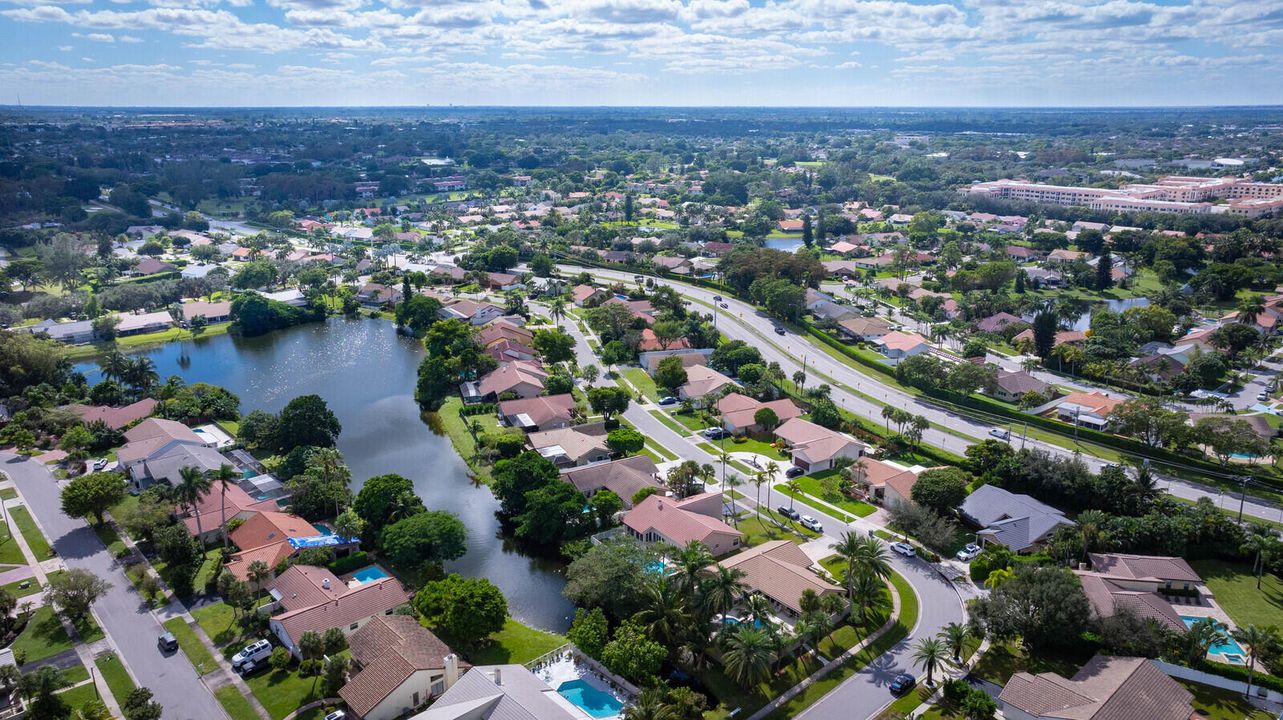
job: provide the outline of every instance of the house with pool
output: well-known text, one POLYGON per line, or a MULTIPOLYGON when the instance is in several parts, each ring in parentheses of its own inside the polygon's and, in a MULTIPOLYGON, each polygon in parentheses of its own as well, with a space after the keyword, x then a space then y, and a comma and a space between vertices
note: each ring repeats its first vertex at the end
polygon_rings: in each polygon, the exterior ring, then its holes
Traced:
POLYGON ((348 643, 356 669, 338 693, 347 704, 349 713, 359 720, 392 720, 415 710, 450 689, 469 666, 432 632, 420 625, 414 616, 394 615, 376 615, 349 636, 348 643))
POLYGON ((375 617, 392 615, 397 607, 409 601, 411 594, 399 581, 376 564, 340 578, 323 566, 291 565, 267 586, 273 601, 269 628, 283 646, 297 657, 301 657, 297 642, 305 632, 312 631, 322 634, 335 627, 350 636, 375 617))
POLYGON ((617 720, 633 693, 623 687, 622 681, 596 669, 595 663, 581 655, 570 645, 536 661, 534 669, 515 664, 472 667, 424 712, 411 716, 411 720, 617 720))
MULTIPOLYGON (((730 568, 742 572, 746 594, 758 593, 769 599, 775 607, 777 621, 790 626, 802 614, 801 599, 807 589, 822 597, 830 595, 843 596, 844 590, 822 578, 814 568, 815 564, 797 544, 787 540, 778 540, 764 543, 723 559, 705 570, 712 573, 719 567, 730 568)), ((735 624, 740 620, 729 615, 722 620, 726 624, 735 624)))

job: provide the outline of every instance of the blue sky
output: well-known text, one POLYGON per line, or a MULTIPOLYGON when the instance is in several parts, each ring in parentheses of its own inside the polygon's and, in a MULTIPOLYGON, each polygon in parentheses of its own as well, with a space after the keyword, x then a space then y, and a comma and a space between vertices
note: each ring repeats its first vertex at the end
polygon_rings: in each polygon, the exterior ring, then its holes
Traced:
POLYGON ((500 105, 1043 106, 1283 104, 1283 0, 590 0, 0 0, 0 104, 65 105, 207 106, 496 104, 500 105))

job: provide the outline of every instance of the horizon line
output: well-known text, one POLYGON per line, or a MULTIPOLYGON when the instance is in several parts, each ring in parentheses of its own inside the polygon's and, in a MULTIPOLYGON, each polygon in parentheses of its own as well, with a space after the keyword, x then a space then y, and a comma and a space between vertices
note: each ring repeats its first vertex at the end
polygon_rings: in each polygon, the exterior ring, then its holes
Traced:
POLYGON ((951 110, 1062 110, 1080 111, 1161 110, 1203 110, 1226 109, 1255 110, 1283 110, 1283 103, 1258 104, 1080 105, 666 105, 660 104, 644 105, 556 104, 540 105, 468 104, 378 105, 148 105, 0 104, 0 111, 69 110, 311 110, 475 110, 492 109, 515 110, 807 110, 891 110, 928 111, 951 110))

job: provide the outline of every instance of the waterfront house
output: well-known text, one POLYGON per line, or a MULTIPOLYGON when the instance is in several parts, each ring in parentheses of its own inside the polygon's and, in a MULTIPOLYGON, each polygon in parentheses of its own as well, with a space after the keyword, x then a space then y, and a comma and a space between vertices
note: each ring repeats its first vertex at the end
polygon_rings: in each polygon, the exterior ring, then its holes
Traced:
POLYGON ((440 696, 455 684, 469 665, 458 658, 448 646, 411 615, 375 615, 349 636, 348 643, 356 671, 338 693, 358 720, 393 720, 440 696))
POLYGON ((698 541, 705 545, 715 557, 727 554, 741 546, 741 533, 735 528, 722 521, 723 499, 721 493, 706 493, 679 500, 659 495, 649 497, 626 513, 623 520, 624 527, 631 536, 644 543, 663 542, 682 548, 692 541, 698 541))

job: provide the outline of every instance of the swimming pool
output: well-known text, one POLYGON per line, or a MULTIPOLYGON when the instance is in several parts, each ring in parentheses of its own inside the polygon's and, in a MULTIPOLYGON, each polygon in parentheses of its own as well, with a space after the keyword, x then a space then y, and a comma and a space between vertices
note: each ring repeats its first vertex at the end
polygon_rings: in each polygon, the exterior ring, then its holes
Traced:
POLYGON ((323 535, 327 535, 334 534, 332 530, 324 525, 319 523, 312 523, 312 527, 316 530, 323 535))
MULTIPOLYGON (((1209 648, 1209 655, 1220 655, 1234 662, 1241 663, 1246 654, 1242 647, 1228 633, 1228 629, 1224 624, 1214 620, 1216 628, 1225 634, 1226 641, 1222 643, 1216 643, 1209 648)), ((1187 629, 1203 618, 1191 616, 1180 616, 1187 629)))
POLYGON ((573 704, 595 718, 608 718, 616 716, 623 710, 623 704, 610 693, 600 690, 583 679, 564 681, 557 688, 557 692, 573 704))
POLYGON ((388 577, 387 571, 376 565, 371 565, 356 571, 352 575, 352 579, 362 583, 366 583, 376 581, 388 577))

